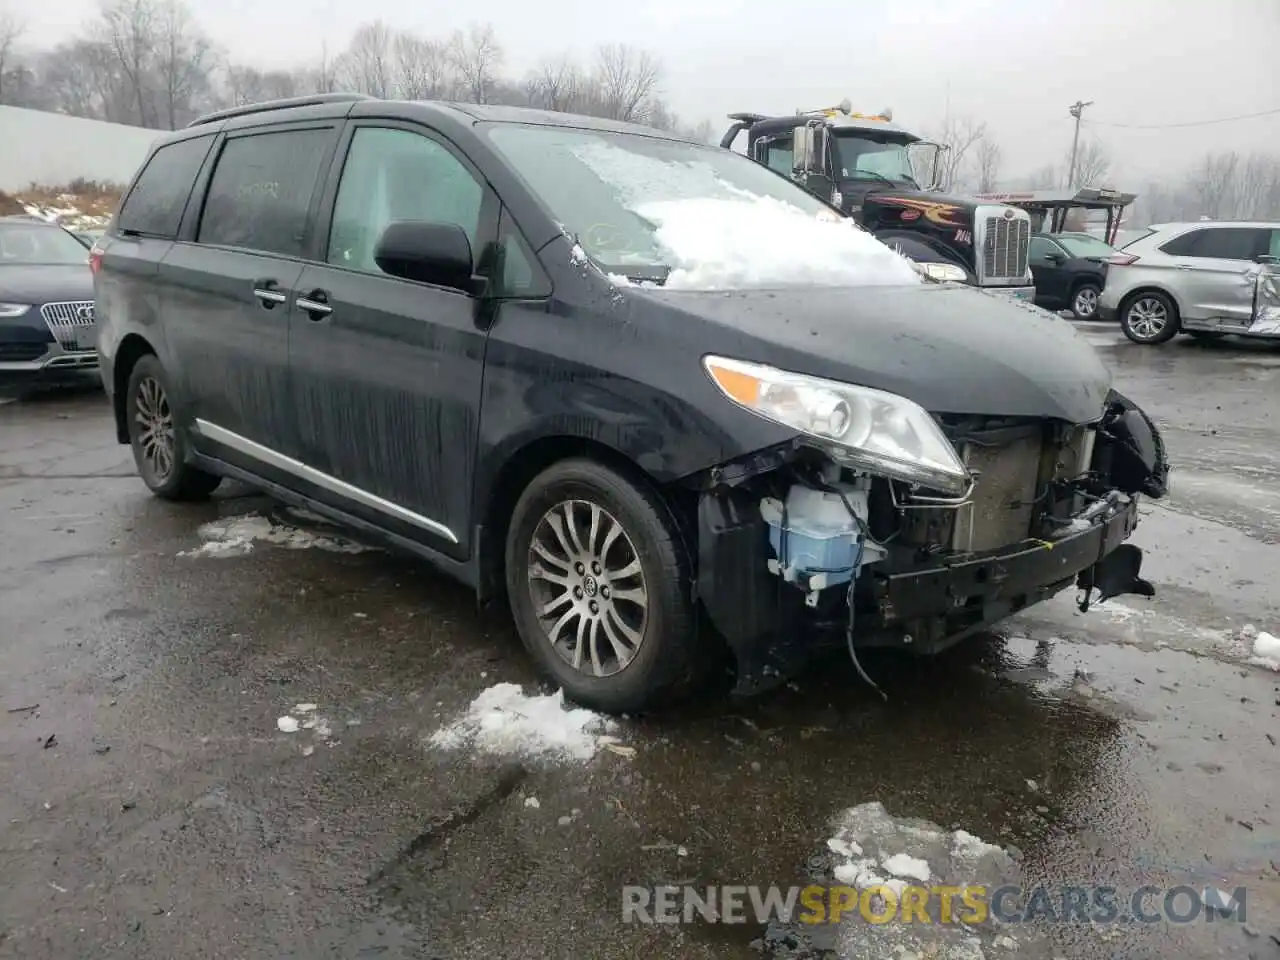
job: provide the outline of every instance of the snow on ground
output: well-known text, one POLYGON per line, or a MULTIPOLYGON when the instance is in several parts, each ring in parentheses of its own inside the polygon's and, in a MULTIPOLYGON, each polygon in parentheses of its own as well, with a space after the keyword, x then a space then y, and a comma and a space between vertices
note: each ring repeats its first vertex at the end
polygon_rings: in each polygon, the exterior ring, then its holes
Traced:
POLYGON ((472 702, 464 714, 432 735, 429 741, 432 746, 448 749, 472 748, 481 753, 556 759, 588 760, 603 748, 625 755, 630 748, 615 748, 616 738, 608 735, 614 728, 613 722, 589 710, 566 707, 562 690, 549 695, 526 695, 517 683, 500 683, 481 692, 472 702))
POLYGON ((268 518, 253 514, 232 517, 202 524, 197 532, 205 542, 199 547, 180 552, 179 557, 227 557, 244 555, 252 551, 256 542, 265 542, 288 549, 318 549, 344 553, 358 553, 373 549, 336 536, 316 534, 299 528, 273 522, 268 518))
MULTIPOLYGON (((863 888, 882 885, 898 894, 907 886, 985 884, 989 890, 1006 883, 1017 883, 1020 871, 1006 851, 962 830, 950 832, 928 821, 893 817, 879 801, 850 808, 834 818, 834 835, 827 840, 834 881, 863 888)), ((937 960, 969 960, 1018 955, 1030 942, 1026 932, 1011 938, 1006 929, 993 927, 990 921, 980 926, 941 922, 937 898, 927 904, 931 924, 904 924, 895 919, 883 924, 869 924, 859 917, 846 917, 840 924, 837 950, 840 958, 901 957, 931 957, 937 960)), ((954 906, 958 914, 968 913, 957 897, 954 906)))
MULTIPOLYGON (((301 749, 305 757, 314 753, 315 741, 321 742, 332 746, 338 743, 334 736, 333 725, 327 717, 318 713, 318 705, 314 703, 297 703, 288 714, 277 718, 276 725, 279 731, 286 734, 293 734, 302 730, 311 731, 314 741, 301 749)), ((348 721, 348 726, 354 725, 357 721, 348 721)))
POLYGON ((1241 632, 1243 638, 1252 640, 1252 656, 1248 659, 1249 664, 1265 667, 1274 671, 1280 671, 1280 638, 1265 631, 1259 631, 1251 625, 1247 625, 1241 632))

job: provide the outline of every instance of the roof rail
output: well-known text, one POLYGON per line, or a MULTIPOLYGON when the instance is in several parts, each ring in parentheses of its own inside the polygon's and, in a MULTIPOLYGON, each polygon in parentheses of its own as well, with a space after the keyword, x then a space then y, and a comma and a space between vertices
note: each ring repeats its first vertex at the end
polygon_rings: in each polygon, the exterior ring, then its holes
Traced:
POLYGON ((287 108, 360 101, 377 99, 364 94, 347 92, 345 93, 327 93, 273 100, 227 108, 202 115, 189 123, 188 128, 206 124, 230 118, 287 108))

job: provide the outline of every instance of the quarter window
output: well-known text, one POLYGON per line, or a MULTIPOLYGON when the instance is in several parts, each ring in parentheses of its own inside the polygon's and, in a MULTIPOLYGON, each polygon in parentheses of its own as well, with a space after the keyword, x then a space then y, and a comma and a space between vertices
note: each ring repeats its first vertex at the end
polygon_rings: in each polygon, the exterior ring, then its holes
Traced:
POLYGON ((117 221, 117 229, 170 240, 176 237, 184 210, 194 183, 214 137, 206 135, 176 142, 160 147, 151 158, 124 202, 117 221))
POLYGON ((330 263, 370 273, 382 273, 374 260, 374 251, 383 230, 394 221, 416 220, 455 224, 465 230, 475 255, 483 192, 481 184, 456 156, 441 144, 422 135, 403 129, 363 127, 355 131, 342 173, 331 226, 327 258, 330 263))
POLYGON ((536 298, 548 296, 551 292, 548 282, 535 256, 523 238, 508 212, 504 210, 499 222, 498 248, 501 256, 498 272, 498 296, 515 298, 536 298))
POLYGON ((309 208, 332 131, 324 128, 258 134, 227 140, 212 176, 198 234, 198 242, 231 246, 294 257, 303 256, 309 208))

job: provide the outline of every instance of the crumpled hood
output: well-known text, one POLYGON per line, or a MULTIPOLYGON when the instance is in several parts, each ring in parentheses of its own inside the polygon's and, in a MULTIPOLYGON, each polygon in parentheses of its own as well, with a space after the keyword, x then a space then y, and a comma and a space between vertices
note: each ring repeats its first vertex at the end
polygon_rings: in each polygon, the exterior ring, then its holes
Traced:
POLYGON ((892 392, 912 399, 933 413, 1052 418, 1080 424, 1100 417, 1112 377, 1092 346, 1066 321, 1022 301, 957 285, 926 284, 915 286, 775 289, 726 292, 691 292, 639 287, 628 291, 724 328, 708 340, 723 345, 709 348, 742 359, 892 392))
POLYGON ((14 302, 38 305, 51 302, 85 300, 94 300, 93 276, 87 262, 88 254, 86 249, 86 262, 82 265, 0 265, 0 302, 14 302))

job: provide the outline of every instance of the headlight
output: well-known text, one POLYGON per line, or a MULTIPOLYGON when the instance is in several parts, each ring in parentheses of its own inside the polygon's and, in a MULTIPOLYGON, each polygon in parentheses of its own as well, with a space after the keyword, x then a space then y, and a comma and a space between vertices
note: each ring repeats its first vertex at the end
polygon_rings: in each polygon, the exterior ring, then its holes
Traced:
POLYGON ((28 304, 0 302, 0 318, 14 318, 22 316, 28 312, 32 306, 28 304))
POLYGON ((941 281, 954 281, 964 283, 967 278, 966 271, 957 265, 944 263, 917 263, 920 272, 934 280, 941 281))
POLYGON ((968 472, 934 419, 915 402, 891 393, 772 368, 768 366, 708 355, 703 364, 711 379, 728 398, 764 418, 792 428, 816 440, 819 446, 844 464, 947 493, 960 494, 968 490, 968 472))

